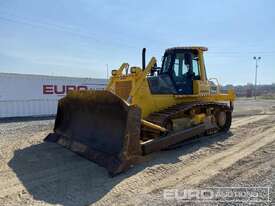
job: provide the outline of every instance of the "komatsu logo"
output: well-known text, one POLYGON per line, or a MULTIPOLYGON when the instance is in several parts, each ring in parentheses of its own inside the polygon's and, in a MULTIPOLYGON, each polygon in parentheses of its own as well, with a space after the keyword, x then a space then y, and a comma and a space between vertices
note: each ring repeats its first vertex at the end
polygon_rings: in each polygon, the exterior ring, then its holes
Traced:
POLYGON ((52 95, 56 94, 57 95, 65 95, 69 93, 67 92, 74 91, 83 91, 88 90, 88 87, 84 85, 43 85, 43 94, 46 95, 52 95))

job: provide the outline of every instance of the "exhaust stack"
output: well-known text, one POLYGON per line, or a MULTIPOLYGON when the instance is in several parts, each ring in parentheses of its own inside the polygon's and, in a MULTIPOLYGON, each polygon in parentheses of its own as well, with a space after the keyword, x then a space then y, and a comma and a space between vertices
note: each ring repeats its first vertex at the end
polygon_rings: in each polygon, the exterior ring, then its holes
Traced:
POLYGON ((143 48, 142 53, 142 69, 145 70, 146 64, 146 48, 143 48))

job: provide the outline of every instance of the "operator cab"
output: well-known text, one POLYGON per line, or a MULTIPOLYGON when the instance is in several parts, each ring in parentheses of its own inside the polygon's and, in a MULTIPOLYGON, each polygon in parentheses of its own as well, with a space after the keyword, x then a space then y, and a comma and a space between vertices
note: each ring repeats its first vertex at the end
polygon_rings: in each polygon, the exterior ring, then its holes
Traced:
POLYGON ((175 48, 170 48, 165 51, 164 56, 162 60, 162 64, 161 68, 158 68, 157 76, 148 77, 148 81, 152 94, 184 94, 188 95, 193 94, 193 80, 201 80, 200 70, 199 51, 200 47, 196 48, 190 47, 177 47, 175 48))

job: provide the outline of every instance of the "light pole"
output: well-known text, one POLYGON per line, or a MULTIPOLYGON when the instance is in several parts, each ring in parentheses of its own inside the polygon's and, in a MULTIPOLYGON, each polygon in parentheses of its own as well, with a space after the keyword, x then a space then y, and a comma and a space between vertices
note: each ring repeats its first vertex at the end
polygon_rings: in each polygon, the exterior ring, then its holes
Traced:
POLYGON ((262 60, 261 59, 261 57, 258 57, 254 56, 253 59, 254 59, 256 64, 255 73, 255 80, 254 91, 254 95, 256 101, 257 91, 257 80, 258 66, 258 61, 262 60))
POLYGON ((106 71, 107 69, 106 73, 107 81, 109 78, 109 68, 107 63, 106 65, 106 71))

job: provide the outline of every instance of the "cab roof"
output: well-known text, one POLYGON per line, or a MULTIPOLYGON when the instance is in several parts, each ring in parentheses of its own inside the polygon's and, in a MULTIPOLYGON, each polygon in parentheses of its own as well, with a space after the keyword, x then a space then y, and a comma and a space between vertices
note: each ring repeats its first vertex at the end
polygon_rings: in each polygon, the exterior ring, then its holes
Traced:
POLYGON ((197 46, 186 46, 182 47, 174 47, 166 49, 165 52, 177 50, 195 50, 208 51, 208 48, 207 47, 197 46))

